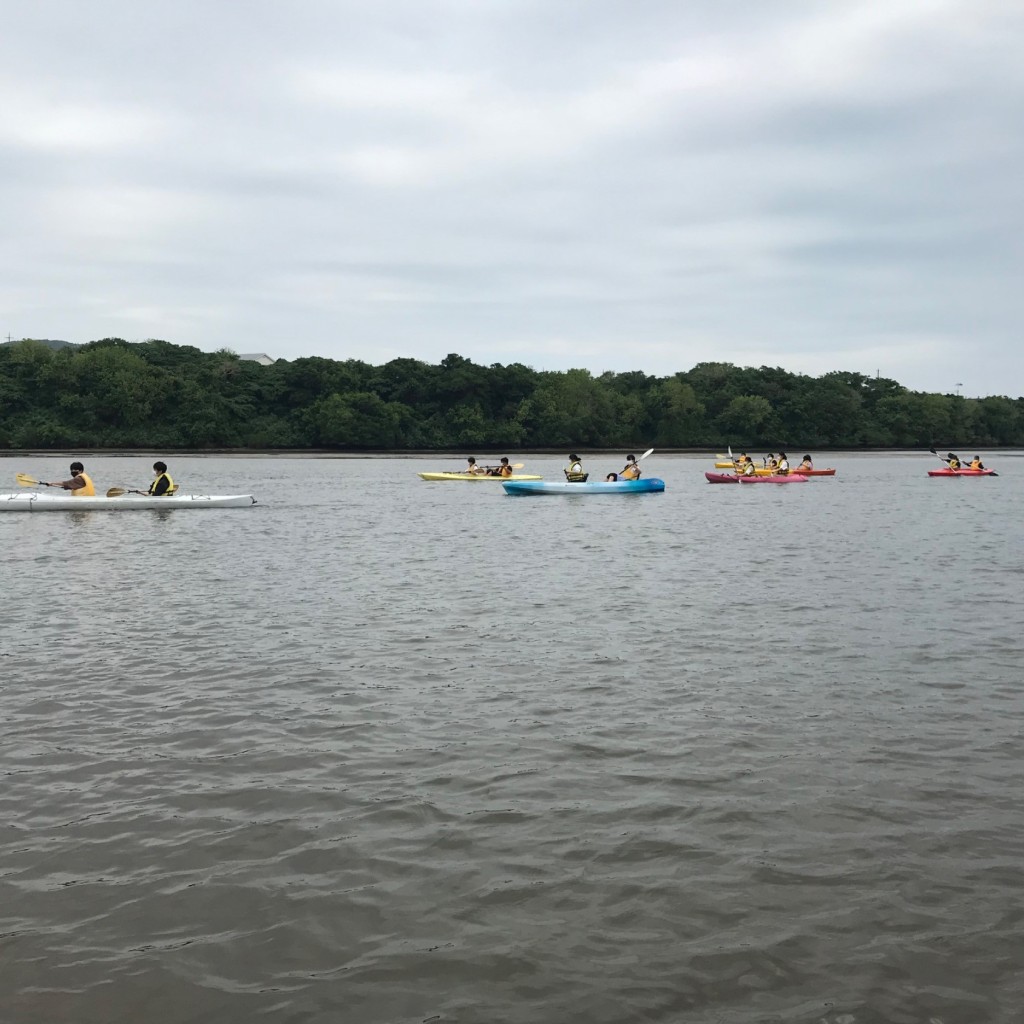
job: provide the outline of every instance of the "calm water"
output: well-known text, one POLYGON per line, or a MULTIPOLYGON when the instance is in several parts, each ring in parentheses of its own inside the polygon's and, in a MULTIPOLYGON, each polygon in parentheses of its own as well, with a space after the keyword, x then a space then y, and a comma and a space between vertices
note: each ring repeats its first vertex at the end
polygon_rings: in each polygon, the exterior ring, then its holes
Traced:
MULTIPOLYGON (((932 456, 822 457, 840 476, 787 487, 708 486, 708 459, 652 456, 644 467, 668 483, 663 496, 507 499, 496 484, 425 484, 413 475, 444 460, 173 459, 183 491, 254 492, 262 504, 246 510, 0 515, 0 951, 0 1020, 18 1024, 349 1023, 361 1024, 628 1024, 632 1022, 968 1024, 1021 1021, 1024 1004, 1024 811, 1022 807, 1024 600, 1024 458, 993 457, 1000 479, 928 480, 932 456)), ((151 459, 86 459, 99 487, 148 482, 151 459)), ((12 489, 15 471, 62 477, 69 459, 0 458, 0 490, 12 489)), ((558 460, 524 457, 530 469, 557 476, 558 460)), ((591 458, 594 473, 620 468, 621 460, 591 458)))

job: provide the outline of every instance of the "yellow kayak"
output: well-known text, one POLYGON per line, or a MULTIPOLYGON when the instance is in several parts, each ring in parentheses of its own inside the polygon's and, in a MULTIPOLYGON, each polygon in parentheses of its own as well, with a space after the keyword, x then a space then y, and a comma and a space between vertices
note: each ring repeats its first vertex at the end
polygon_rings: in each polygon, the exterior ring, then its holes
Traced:
POLYGON ((482 474, 475 474, 448 472, 421 472, 417 474, 421 479, 428 481, 509 481, 533 481, 543 479, 538 475, 513 474, 505 477, 482 474))

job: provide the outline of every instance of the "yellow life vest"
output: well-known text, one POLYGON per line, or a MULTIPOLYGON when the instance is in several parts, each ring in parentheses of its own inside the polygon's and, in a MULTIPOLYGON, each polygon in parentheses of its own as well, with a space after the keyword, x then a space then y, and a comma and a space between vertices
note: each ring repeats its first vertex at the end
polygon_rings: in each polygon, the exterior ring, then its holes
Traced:
POLYGON ((981 468, 982 462, 976 459, 971 461, 970 468, 977 469, 981 468))
POLYGON ((79 471, 78 478, 84 481, 84 486, 71 490, 71 495, 75 497, 81 496, 84 497, 96 495, 94 484, 90 477, 83 471, 79 471))
POLYGON ((148 492, 150 495, 154 495, 156 486, 162 478, 166 478, 168 484, 167 488, 160 496, 169 496, 175 487, 172 479, 168 473, 165 472, 158 475, 151 484, 148 492))

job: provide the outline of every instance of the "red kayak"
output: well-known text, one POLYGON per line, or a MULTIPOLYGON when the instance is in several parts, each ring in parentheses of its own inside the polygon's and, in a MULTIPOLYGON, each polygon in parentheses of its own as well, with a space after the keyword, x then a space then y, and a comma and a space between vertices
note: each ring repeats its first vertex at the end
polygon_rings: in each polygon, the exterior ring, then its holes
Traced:
POLYGON ((834 476, 836 473, 836 468, 814 469, 807 470, 795 468, 790 471, 793 474, 798 474, 804 476, 834 476))
POLYGON ((988 469, 977 469, 963 468, 955 470, 947 467, 940 469, 928 471, 928 477, 970 477, 998 475, 994 470, 988 469))
POLYGON ((709 483, 717 484, 736 483, 740 480, 738 477, 732 474, 705 472, 705 476, 709 483))
POLYGON ((747 484, 760 483, 786 484, 799 482, 806 483, 806 474, 796 475, 788 475, 752 476, 744 476, 739 478, 741 483, 747 484))

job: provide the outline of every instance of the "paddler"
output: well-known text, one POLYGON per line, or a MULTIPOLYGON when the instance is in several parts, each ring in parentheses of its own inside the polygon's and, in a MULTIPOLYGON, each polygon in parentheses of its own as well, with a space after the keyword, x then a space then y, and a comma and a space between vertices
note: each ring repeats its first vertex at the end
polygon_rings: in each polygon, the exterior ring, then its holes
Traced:
POLYGON ((784 452, 780 452, 779 459, 776 469, 776 473, 780 475, 788 475, 790 472, 790 467, 787 456, 784 452))
POLYGON ((799 468, 798 466, 799 471, 804 472, 813 470, 813 463, 810 454, 805 454, 799 468))
POLYGON ((75 462, 70 465, 71 478, 65 481, 51 482, 48 486, 58 486, 70 492, 75 497, 91 497, 96 495, 94 484, 90 477, 85 473, 83 463, 75 462))
POLYGON ((167 472, 167 467, 165 463, 161 461, 153 463, 154 479, 149 488, 147 493, 151 496, 159 496, 170 495, 174 488, 173 481, 167 472))
POLYGON ((950 469, 957 470, 961 468, 961 463, 958 457, 954 453, 950 452, 947 455, 947 462, 950 469))
POLYGON ((585 482, 587 474, 584 473, 580 456, 571 452, 569 455, 569 467, 563 470, 568 482, 585 482))
POLYGON ((620 471, 619 475, 622 479, 629 480, 635 480, 640 478, 641 472, 634 454, 629 454, 626 458, 626 466, 620 471))
POLYGON ((748 476, 752 477, 756 475, 756 468, 752 459, 746 459, 748 460, 735 470, 736 476, 748 476))
POLYGON ((979 455, 976 455, 972 460, 970 464, 970 468, 976 470, 981 470, 985 469, 982 461, 979 455))
POLYGON ((466 473, 470 475, 477 475, 485 472, 482 468, 478 466, 474 457, 468 457, 467 464, 466 473))
POLYGON ((507 457, 501 457, 500 464, 494 471, 494 475, 501 477, 510 477, 513 475, 513 471, 507 457))

